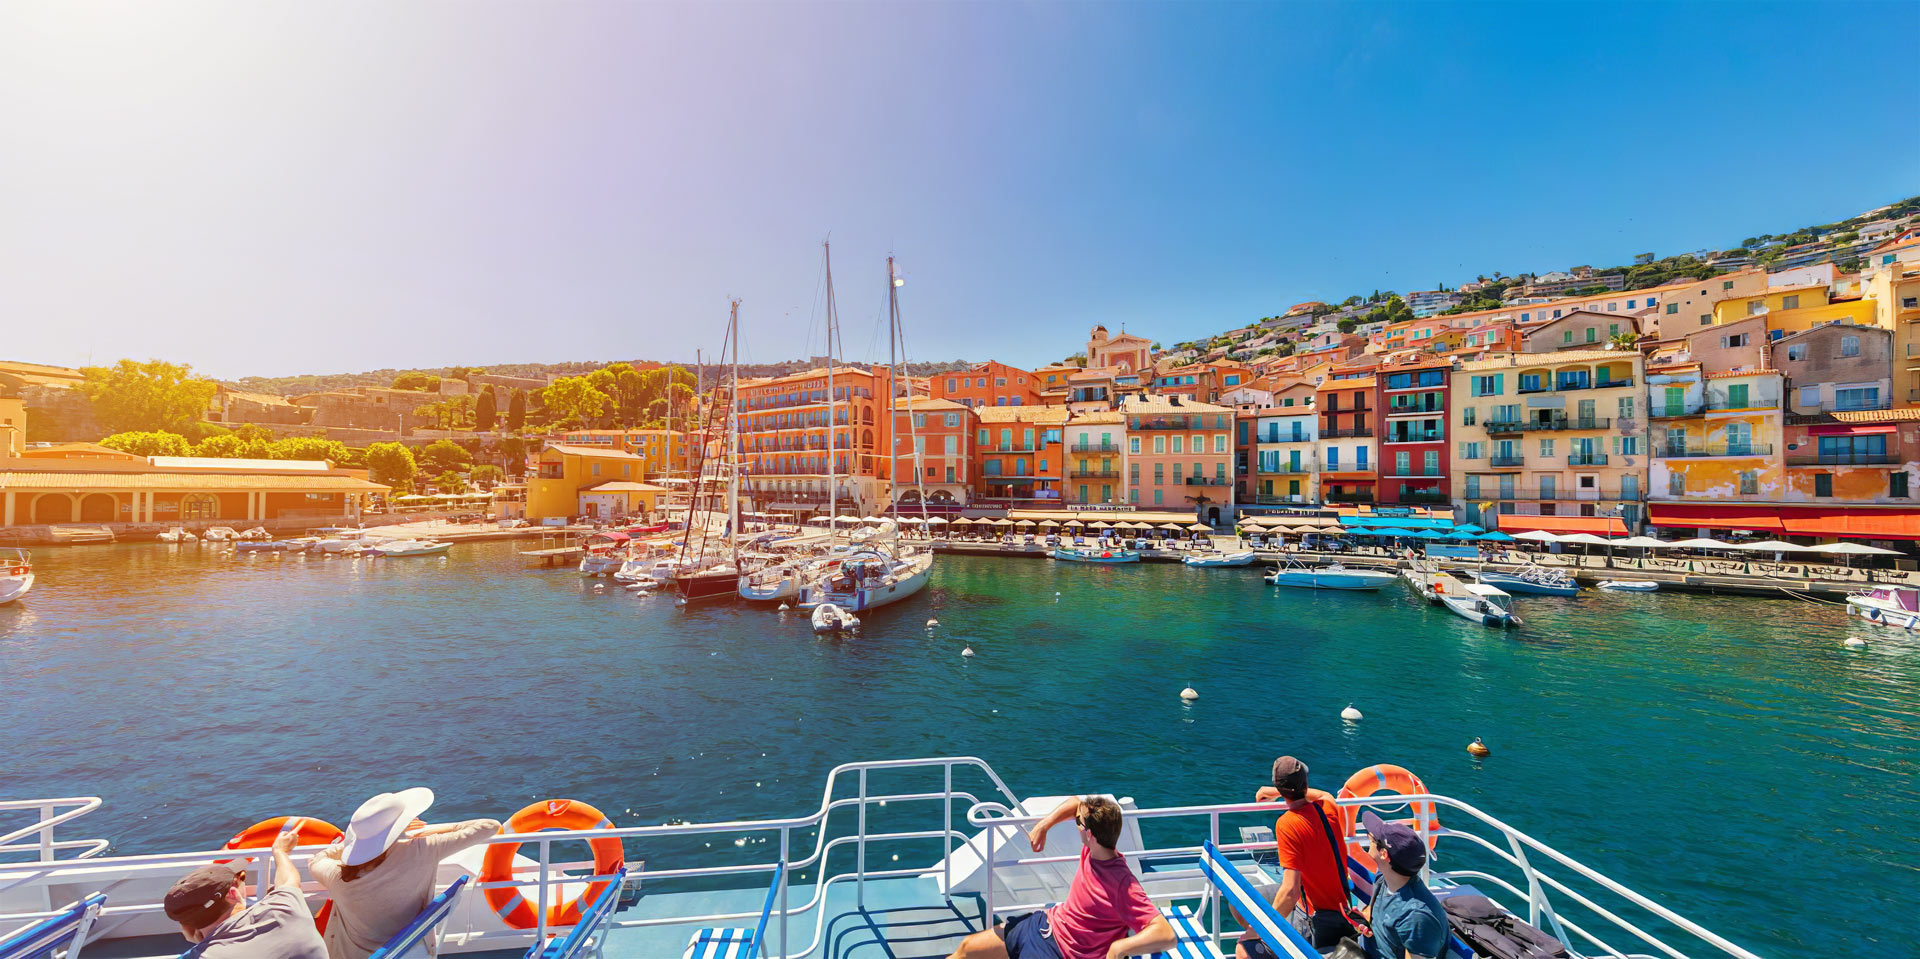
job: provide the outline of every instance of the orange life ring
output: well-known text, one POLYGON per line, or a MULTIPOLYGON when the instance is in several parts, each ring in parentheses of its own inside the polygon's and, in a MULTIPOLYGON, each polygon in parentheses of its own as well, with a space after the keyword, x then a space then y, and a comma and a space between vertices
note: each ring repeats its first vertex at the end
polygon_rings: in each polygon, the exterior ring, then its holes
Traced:
MULTIPOLYGON (((1390 764, 1378 764, 1358 771, 1349 777, 1338 793, 1338 798, 1364 798, 1383 791, 1406 795, 1427 794, 1428 790, 1420 778, 1403 767, 1390 764)), ((1425 832, 1430 850, 1437 845, 1439 823, 1436 806, 1432 801, 1417 801, 1408 804, 1415 818, 1397 821, 1418 833, 1425 832)), ((1348 843, 1356 852, 1361 851, 1358 843, 1353 840, 1361 807, 1341 806, 1341 814, 1348 843)))
MULTIPOLYGON (((289 823, 297 821, 297 846, 327 845, 345 836, 341 829, 325 821, 309 817, 287 817, 283 816, 260 821, 238 832, 225 843, 223 848, 232 850, 269 848, 277 837, 289 823)), ((323 934, 330 917, 332 902, 328 898, 315 915, 316 928, 323 934)))
MULTIPOLYGON (((506 833, 604 829, 614 828, 609 818, 588 803, 571 800, 548 800, 529 805, 515 813, 506 823, 506 833)), ((487 903, 510 928, 525 929, 538 927, 538 913, 521 886, 483 889, 487 903)), ((486 846, 479 880, 483 885, 514 880, 513 860, 520 843, 497 843, 486 846)), ((548 926, 569 926, 577 924, 582 917, 581 904, 596 900, 611 880, 592 882, 581 896, 548 906, 546 922, 548 926)), ((624 851, 620 840, 607 837, 588 841, 594 856, 594 875, 608 875, 616 872, 624 866, 624 851)))

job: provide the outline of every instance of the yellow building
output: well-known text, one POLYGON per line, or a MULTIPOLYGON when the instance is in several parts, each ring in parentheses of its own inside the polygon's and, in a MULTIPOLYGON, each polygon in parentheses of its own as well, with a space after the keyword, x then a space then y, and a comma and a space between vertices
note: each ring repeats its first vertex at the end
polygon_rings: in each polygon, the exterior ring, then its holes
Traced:
POLYGON ((0 457, 20 455, 25 446, 26 410, 23 400, 0 387, 0 457))
POLYGON ((1898 408, 1920 407, 1920 251, 1914 251, 1915 261, 1897 260, 1878 267, 1863 284, 1869 302, 1874 304, 1876 324, 1893 332, 1893 401, 1898 408))
POLYGON ((586 515, 606 520, 640 516, 654 511, 663 488, 645 483, 645 460, 639 455, 610 447, 550 443, 539 455, 535 472, 528 477, 524 517, 533 522, 586 515))
POLYGON ((607 447, 631 453, 643 458, 646 475, 655 477, 674 476, 686 477, 691 474, 692 452, 695 442, 693 435, 683 431, 660 429, 630 429, 626 430, 581 430, 562 434, 562 442, 569 445, 607 447))
POLYGON ((1714 325, 1722 325, 1765 314, 1768 333, 1774 336, 1800 332, 1831 322, 1847 320, 1859 325, 1875 325, 1875 302, 1859 297, 1845 297, 1838 300, 1830 299, 1828 287, 1818 284, 1803 286, 1785 287, 1751 295, 1720 300, 1713 304, 1714 325))
POLYGON ((1590 525, 1518 518, 1619 516, 1625 529, 1634 529, 1643 516, 1646 480, 1643 357, 1636 351, 1587 350, 1512 354, 1459 364, 1452 378, 1451 424, 1455 445, 1452 464, 1452 499, 1467 504, 1469 521, 1493 528, 1494 522, 1484 513, 1497 511, 1501 530, 1591 531, 1590 525))
POLYGON ((278 520, 314 525, 357 518, 369 497, 390 489, 366 480, 364 471, 339 469, 324 461, 287 461, 136 456, 91 444, 66 445, 25 450, 21 456, 0 458, 0 527, 76 523, 154 523, 192 526, 238 526, 278 520))
POLYGON ((1703 373, 1697 363, 1648 370, 1650 440, 1649 499, 1656 504, 1698 502, 1779 502, 1785 498, 1785 475, 1782 463, 1781 374, 1773 369, 1703 373))

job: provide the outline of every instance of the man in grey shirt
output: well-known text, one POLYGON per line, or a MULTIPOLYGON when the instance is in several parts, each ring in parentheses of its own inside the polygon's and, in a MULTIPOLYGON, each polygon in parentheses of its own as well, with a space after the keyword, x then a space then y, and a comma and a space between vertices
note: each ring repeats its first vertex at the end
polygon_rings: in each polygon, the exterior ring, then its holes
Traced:
POLYGON ((290 853, 297 840, 297 820, 277 836, 272 847, 273 869, 269 891, 250 907, 244 902, 245 875, 223 865, 203 866, 177 881, 164 896, 164 910, 168 917, 178 923, 185 938, 197 945, 188 954, 209 959, 327 959, 327 951, 301 889, 301 879, 290 853))

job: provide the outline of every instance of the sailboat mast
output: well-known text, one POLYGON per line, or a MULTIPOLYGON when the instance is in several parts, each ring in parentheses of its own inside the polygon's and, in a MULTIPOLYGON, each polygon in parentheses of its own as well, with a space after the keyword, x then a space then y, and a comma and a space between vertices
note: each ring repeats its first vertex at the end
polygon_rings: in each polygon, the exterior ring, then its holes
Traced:
POLYGON ((739 544, 741 537, 739 502, 739 491, 742 481, 740 465, 739 424, 740 397, 739 390, 739 346, 738 309, 740 301, 736 298, 732 303, 730 321, 732 340, 731 388, 729 392, 730 417, 729 436, 731 459, 731 478, 729 484, 729 523, 731 551, 735 570, 739 569, 739 544))
POLYGON ((836 431, 836 403, 834 389, 834 340, 837 317, 831 272, 830 241, 823 241, 823 252, 825 263, 827 341, 826 346, 827 373, 827 471, 829 482, 829 545, 833 540, 837 510, 836 431))
MULTIPOLYGON (((913 405, 910 401, 908 426, 909 438, 908 448, 914 472, 915 488, 917 492, 923 520, 929 519, 924 479, 925 470, 917 434, 917 424, 912 413, 913 405)), ((897 291, 902 282, 894 274, 892 261, 889 257, 889 267, 890 355, 894 345, 898 345, 901 359, 905 359, 904 334, 900 321, 897 291)), ((909 400, 915 398, 910 387, 910 369, 907 392, 909 400)), ((894 494, 895 516, 898 517, 898 493, 894 494)), ((895 459, 896 466, 891 475, 897 476, 897 453, 895 459)), ((897 428, 897 419, 893 425, 897 428)))
POLYGON ((899 376, 897 366, 897 292, 898 280, 895 274, 894 259, 890 254, 887 260, 889 303, 889 408, 887 423, 889 451, 889 471, 890 505, 897 520, 899 446, 897 434, 898 430, 898 412, 899 376))

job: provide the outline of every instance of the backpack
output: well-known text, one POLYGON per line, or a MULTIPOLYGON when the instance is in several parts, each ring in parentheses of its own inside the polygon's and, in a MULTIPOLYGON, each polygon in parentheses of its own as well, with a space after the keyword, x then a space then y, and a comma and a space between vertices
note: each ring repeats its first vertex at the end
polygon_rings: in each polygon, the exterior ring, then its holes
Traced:
POLYGON ((1502 909, 1485 896, 1462 894, 1441 900, 1452 929, 1477 955, 1500 959, 1568 959, 1569 953, 1560 941, 1502 909))

